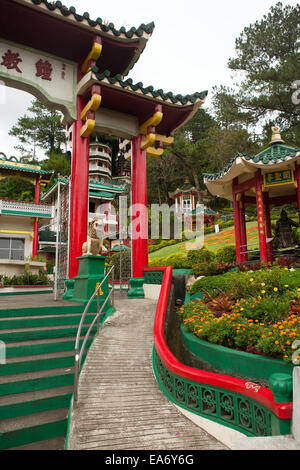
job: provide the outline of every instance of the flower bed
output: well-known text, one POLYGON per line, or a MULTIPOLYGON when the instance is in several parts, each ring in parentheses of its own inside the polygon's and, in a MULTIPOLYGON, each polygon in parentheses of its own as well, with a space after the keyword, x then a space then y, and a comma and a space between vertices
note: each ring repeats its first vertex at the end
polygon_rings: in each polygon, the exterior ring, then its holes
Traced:
MULTIPOLYGON (((228 273, 201 279, 198 283, 198 292, 202 292, 204 296, 203 300, 193 301, 185 305, 179 310, 182 321, 186 329, 202 340, 230 348, 286 361, 291 363, 294 355, 292 345, 295 340, 300 339, 300 287, 300 278, 298 270, 292 272, 286 268, 273 267, 272 269, 265 269, 252 272, 228 273)), ((196 292, 192 288, 191 293, 196 292)))

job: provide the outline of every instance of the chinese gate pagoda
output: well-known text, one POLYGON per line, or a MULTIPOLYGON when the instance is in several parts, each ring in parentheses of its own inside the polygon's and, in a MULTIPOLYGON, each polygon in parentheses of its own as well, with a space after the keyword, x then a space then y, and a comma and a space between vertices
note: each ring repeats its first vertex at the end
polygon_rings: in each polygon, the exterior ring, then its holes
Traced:
MULTIPOLYGON (((80 16, 73 7, 67 9, 60 1, 50 2, 43 0, 1 0, 0 78, 6 85, 30 92, 45 103, 63 112, 64 120, 72 140, 72 168, 71 181, 72 185, 70 219, 69 277, 77 276, 79 262, 76 258, 82 254, 82 245, 86 240, 88 223, 89 137, 92 132, 110 135, 131 141, 132 147, 132 205, 140 204, 147 207, 146 172, 147 155, 159 157, 163 152, 163 147, 173 142, 172 132, 191 118, 204 101, 207 91, 184 96, 157 90, 140 82, 135 84, 130 78, 124 78, 135 64, 143 51, 154 29, 154 23, 127 30, 123 27, 116 29, 113 23, 105 24, 100 17, 93 21, 87 12, 80 16)), ((144 269, 148 264, 147 239, 141 235, 132 241, 133 278, 142 278, 144 269)), ((143 214, 132 213, 133 220, 139 217, 139 229, 141 234, 147 226, 147 210, 143 214)))
POLYGON ((285 144, 279 132, 279 127, 272 127, 272 139, 268 148, 255 155, 237 154, 221 172, 213 174, 204 174, 204 182, 209 190, 213 195, 225 198, 233 201, 235 230, 235 237, 237 261, 239 263, 248 261, 248 256, 245 217, 245 208, 247 204, 256 205, 257 209, 259 242, 260 260, 266 263, 274 261, 270 213, 272 207, 293 203, 298 205, 298 212, 300 207, 300 149, 285 144))

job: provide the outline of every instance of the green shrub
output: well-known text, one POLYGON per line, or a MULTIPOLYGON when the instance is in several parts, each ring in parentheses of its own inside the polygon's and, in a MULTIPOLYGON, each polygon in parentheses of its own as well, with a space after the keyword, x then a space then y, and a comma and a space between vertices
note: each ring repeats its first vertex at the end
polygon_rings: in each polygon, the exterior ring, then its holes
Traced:
POLYGON ((215 257, 215 254, 211 251, 204 247, 199 250, 188 250, 187 252, 187 256, 188 262, 191 267, 198 264, 205 262, 209 262, 214 261, 215 257))
POLYGON ((228 246, 223 246, 217 249, 215 256, 217 261, 220 262, 235 263, 236 261, 236 247, 233 245, 226 245, 228 246))
POLYGON ((167 266, 166 262, 167 258, 168 257, 159 257, 155 258, 151 259, 153 260, 149 260, 149 267, 163 266, 167 266))
POLYGON ((191 267, 188 261, 187 255, 179 253, 178 254, 174 254, 169 256, 170 257, 165 257, 155 258, 149 261, 149 266, 153 267, 156 266, 171 266, 176 269, 190 269, 191 267))
POLYGON ((219 288, 225 291, 231 290, 234 280, 234 273, 229 272, 221 275, 214 275, 203 278, 195 282, 192 286, 190 291, 191 295, 198 292, 202 292, 203 290, 208 291, 219 288))
POLYGON ((11 277, 5 276, 0 276, 0 284, 4 286, 37 285, 48 285, 51 283, 49 278, 46 273, 42 270, 39 271, 39 274, 32 274, 27 267, 26 269, 25 267, 23 275, 18 275, 20 276, 15 275, 11 277))
POLYGON ((178 253, 180 254, 173 254, 166 258, 166 265, 168 266, 172 266, 172 267, 177 269, 190 268, 187 255, 178 253))

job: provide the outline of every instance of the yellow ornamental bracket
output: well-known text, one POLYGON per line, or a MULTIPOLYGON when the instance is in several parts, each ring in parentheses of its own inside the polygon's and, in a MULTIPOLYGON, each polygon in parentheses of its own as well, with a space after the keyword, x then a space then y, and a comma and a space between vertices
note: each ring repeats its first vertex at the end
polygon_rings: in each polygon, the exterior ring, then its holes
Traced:
POLYGON ((174 141, 174 137, 168 136, 170 137, 163 136, 165 135, 156 134, 156 141, 159 141, 163 143, 163 145, 167 146, 172 144, 174 141))
POLYGON ((144 150, 153 145, 156 139, 156 137, 154 133, 148 133, 150 134, 146 135, 145 139, 142 140, 140 146, 141 149, 144 150))
POLYGON ((151 118, 150 118, 144 123, 140 126, 139 131, 140 134, 146 135, 148 127, 155 127, 159 125, 163 117, 163 113, 159 111, 158 111, 156 112, 155 112, 151 118))
POLYGON ((146 153, 147 151, 147 156, 160 157, 163 153, 163 148, 148 147, 146 153))
POLYGON ((93 131, 95 127, 95 120, 91 119, 87 119, 86 123, 82 126, 80 132, 80 136, 83 138, 89 137, 90 135, 93 131))
POLYGON ((100 106, 102 97, 98 94, 94 94, 89 101, 81 113, 81 119, 83 122, 86 118, 86 115, 88 111, 93 111, 93 112, 97 111, 100 106))
POLYGON ((90 52, 84 62, 81 69, 83 71, 81 72, 85 74, 88 72, 89 68, 89 61, 92 60, 97 61, 99 58, 101 54, 102 50, 102 45, 98 43, 94 42, 94 43, 90 52))

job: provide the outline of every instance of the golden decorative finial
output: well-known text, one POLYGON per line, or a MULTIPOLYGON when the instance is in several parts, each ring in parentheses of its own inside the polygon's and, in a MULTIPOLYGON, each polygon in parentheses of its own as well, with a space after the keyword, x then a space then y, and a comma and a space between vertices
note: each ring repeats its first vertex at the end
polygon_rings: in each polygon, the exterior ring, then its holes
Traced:
POLYGON ((284 143, 284 141, 281 137, 280 132, 280 128, 277 126, 273 126, 272 128, 271 126, 272 132, 272 138, 270 144, 279 143, 279 142, 284 143))

